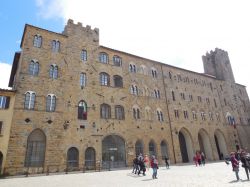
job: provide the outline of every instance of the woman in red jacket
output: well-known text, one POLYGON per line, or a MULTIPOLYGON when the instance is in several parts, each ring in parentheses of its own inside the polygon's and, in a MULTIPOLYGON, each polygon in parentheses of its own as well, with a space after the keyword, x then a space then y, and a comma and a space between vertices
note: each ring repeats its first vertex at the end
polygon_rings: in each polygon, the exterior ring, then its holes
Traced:
POLYGON ((230 155, 230 159, 232 166, 234 172, 235 172, 237 180, 238 182, 240 180, 239 176, 238 172, 239 174, 239 162, 235 157, 235 152, 231 152, 230 155))

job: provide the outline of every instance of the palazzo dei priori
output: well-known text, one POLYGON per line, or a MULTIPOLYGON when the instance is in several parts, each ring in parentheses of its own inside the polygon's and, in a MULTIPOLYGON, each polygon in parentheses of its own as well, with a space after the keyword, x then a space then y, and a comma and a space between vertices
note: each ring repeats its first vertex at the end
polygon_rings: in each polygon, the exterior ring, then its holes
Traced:
POLYGON ((218 48, 203 56, 204 73, 198 73, 99 45, 99 29, 88 26, 84 27, 80 22, 76 24, 69 19, 62 34, 26 24, 24 30, 21 42, 21 51, 15 53, 9 83, 12 90, 0 90, 0 98, 11 98, 9 107, 12 111, 11 120, 3 120, 0 109, 0 121, 3 121, 4 133, 9 133, 6 137, 8 146, 0 147, 2 172, 10 174, 20 174, 26 172, 43 172, 49 169, 52 172, 69 170, 94 169, 97 165, 103 169, 131 166, 133 158, 140 153, 151 155, 156 155, 160 163, 164 163, 163 158, 168 155, 171 163, 192 162, 195 152, 199 150, 204 152, 208 161, 220 160, 230 152, 240 148, 246 148, 250 152, 250 105, 245 86, 235 83, 234 77, 227 52, 218 48))

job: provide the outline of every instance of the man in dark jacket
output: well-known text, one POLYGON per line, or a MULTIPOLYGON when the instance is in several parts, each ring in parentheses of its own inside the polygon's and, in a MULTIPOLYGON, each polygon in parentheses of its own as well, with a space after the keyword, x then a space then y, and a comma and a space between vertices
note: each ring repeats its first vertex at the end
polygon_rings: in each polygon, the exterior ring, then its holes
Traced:
POLYGON ((250 165, 250 155, 248 155, 245 151, 241 151, 240 158, 242 165, 242 166, 245 170, 247 177, 248 181, 249 179, 250 165))

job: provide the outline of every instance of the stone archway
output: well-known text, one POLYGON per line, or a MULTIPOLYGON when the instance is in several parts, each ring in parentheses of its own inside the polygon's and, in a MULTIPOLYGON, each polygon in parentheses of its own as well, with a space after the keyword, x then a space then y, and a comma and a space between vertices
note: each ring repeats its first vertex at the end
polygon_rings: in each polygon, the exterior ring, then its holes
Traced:
POLYGON ((216 131, 215 129, 214 137, 216 146, 219 159, 222 160, 224 159, 224 155, 225 157, 228 153, 225 139, 224 135, 221 131, 217 129, 216 131))
POLYGON ((45 159, 46 141, 46 137, 44 133, 41 129, 36 129, 32 131, 28 137, 27 143, 27 147, 25 161, 25 167, 43 167, 45 159))
POLYGON ((179 141, 180 149, 183 163, 184 162, 192 162, 194 153, 193 145, 192 141, 193 142, 190 134, 188 130, 184 128, 182 128, 179 132, 179 141))
POLYGON ((200 129, 198 133, 198 139, 201 153, 202 152, 203 152, 208 160, 213 160, 212 148, 211 145, 210 140, 208 134, 204 129, 200 129))
POLYGON ((117 135, 108 135, 110 136, 106 136, 102 141, 102 167, 107 169, 114 168, 125 167, 126 165, 125 143, 124 139, 117 135))
POLYGON ((141 140, 137 140, 135 144, 135 151, 137 157, 140 153, 144 154, 143 146, 143 142, 141 140))
POLYGON ((85 166, 87 170, 91 170, 95 169, 96 160, 96 156, 95 149, 92 147, 88 147, 85 152, 85 166))

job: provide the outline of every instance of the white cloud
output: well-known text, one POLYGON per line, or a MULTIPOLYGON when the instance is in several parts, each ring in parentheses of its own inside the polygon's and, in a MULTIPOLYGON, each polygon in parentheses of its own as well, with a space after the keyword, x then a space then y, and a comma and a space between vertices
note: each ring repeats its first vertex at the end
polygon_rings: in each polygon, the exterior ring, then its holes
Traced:
POLYGON ((0 61, 0 73, 1 71, 0 76, 0 88, 7 89, 11 89, 9 88, 8 87, 9 79, 11 71, 11 65, 0 61))
POLYGON ((235 76, 236 82, 248 86, 248 92, 250 95, 250 78, 248 70, 250 69, 250 59, 248 55, 250 51, 250 25, 248 24, 250 20, 250 13, 249 9, 250 3, 248 0, 235 1, 236 0, 174 0, 109 0, 41 0, 37 0, 37 4, 40 9, 40 14, 45 18, 62 17, 65 21, 70 18, 83 23, 83 25, 91 25, 100 29, 100 44, 106 46, 162 62, 194 71, 203 72, 203 64, 201 58, 207 51, 213 50, 217 47, 222 49, 228 51, 235 76))

